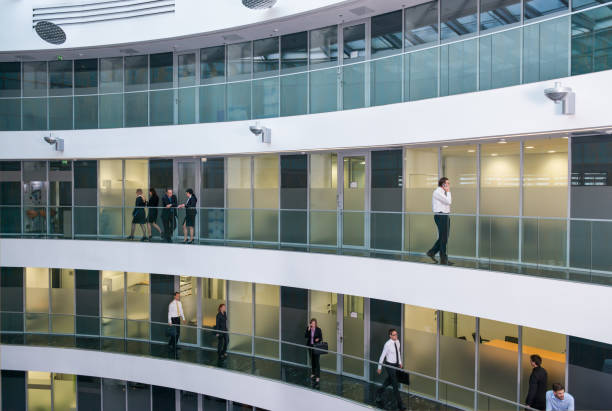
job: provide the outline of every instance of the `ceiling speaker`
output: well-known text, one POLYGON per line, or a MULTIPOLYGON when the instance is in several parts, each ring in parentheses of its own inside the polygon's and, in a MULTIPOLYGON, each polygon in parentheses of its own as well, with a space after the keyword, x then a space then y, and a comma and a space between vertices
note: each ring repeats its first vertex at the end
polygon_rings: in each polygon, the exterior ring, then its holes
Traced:
POLYGON ((242 0, 242 4, 247 7, 251 9, 265 9, 273 7, 276 4, 277 0, 242 0))

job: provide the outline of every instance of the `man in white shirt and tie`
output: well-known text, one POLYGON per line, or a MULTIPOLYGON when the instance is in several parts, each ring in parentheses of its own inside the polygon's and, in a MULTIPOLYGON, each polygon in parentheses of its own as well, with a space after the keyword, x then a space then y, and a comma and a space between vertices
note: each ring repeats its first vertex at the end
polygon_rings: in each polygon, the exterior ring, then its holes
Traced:
POLYGON ((438 238, 427 254, 433 261, 437 263, 435 256, 439 251, 440 254, 440 264, 445 265, 453 265, 448 261, 447 250, 447 245, 450 227, 450 208, 452 201, 450 189, 450 183, 447 177, 443 177, 438 181, 438 186, 434 191, 432 197, 432 208, 434 215, 434 219, 438 232, 438 238))
POLYGON ((177 346, 180 335, 180 321, 182 317, 183 323, 185 323, 184 311, 182 305, 180 301, 180 293, 175 291, 174 295, 174 299, 170 303, 168 307, 168 324, 174 327, 175 332, 170 334, 169 347, 173 348, 177 346))
MULTIPOLYGON (((396 329, 389 329, 389 339, 384 346, 379 361, 377 373, 381 374, 383 364, 398 368, 403 368, 401 356, 400 343, 398 339, 398 333, 396 329)), ((387 377, 381 387, 377 390, 376 397, 376 402, 379 403, 381 399, 381 396, 387 386, 392 385, 394 395, 396 398, 398 410, 406 410, 402 402, 398 383, 397 370, 392 368, 386 367, 387 377)))

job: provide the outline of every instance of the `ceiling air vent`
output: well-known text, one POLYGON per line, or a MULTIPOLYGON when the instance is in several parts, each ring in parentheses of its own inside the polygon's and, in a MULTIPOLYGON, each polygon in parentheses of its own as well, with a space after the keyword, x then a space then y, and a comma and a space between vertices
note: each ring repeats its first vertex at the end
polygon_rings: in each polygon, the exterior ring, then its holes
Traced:
POLYGON ((40 38, 49 43, 57 45, 62 44, 66 41, 66 35, 64 31, 57 25, 51 22, 47 21, 38 21, 34 27, 36 32, 40 38))
POLYGON ((375 11, 365 6, 361 6, 363 7, 359 7, 352 9, 348 10, 352 13, 358 16, 363 16, 367 14, 372 13, 375 11))
POLYGON ((267 9, 272 7, 276 4, 277 0, 242 0, 242 4, 247 7, 251 9, 267 9))

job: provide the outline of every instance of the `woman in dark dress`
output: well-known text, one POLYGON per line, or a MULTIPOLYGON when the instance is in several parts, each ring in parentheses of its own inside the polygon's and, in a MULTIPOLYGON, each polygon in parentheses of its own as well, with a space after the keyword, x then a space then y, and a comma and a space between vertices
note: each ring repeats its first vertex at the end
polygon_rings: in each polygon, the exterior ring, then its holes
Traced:
MULTIPOLYGON (((305 332, 306 344, 307 346, 312 347, 316 344, 322 341, 322 330, 318 327, 316 318, 312 318, 308 327, 305 332)), ((317 384, 320 380, 320 355, 312 348, 310 348, 311 368, 311 379, 315 379, 317 384)))
POLYGON ((143 197, 142 189, 138 188, 136 191, 137 196, 135 202, 135 207, 132 213, 133 217, 130 234, 128 237, 129 240, 133 239, 136 225, 140 225, 143 235, 141 241, 147 241, 147 232, 145 226, 146 221, 146 217, 145 208, 147 204, 143 197))
POLYGON ((150 188, 149 193, 149 200, 147 204, 148 210, 147 222, 148 234, 148 238, 150 242, 152 239, 152 226, 159 232, 161 237, 161 229, 156 222, 158 214, 159 198, 154 188, 150 188))
POLYGON ((194 239, 195 225, 195 219, 197 212, 196 208, 197 200, 192 189, 188 188, 186 191, 187 201, 183 204, 179 205, 178 208, 185 208, 185 218, 183 224, 184 239, 183 243, 192 244, 194 239), (187 241, 187 233, 189 229, 190 239, 191 240, 187 241))

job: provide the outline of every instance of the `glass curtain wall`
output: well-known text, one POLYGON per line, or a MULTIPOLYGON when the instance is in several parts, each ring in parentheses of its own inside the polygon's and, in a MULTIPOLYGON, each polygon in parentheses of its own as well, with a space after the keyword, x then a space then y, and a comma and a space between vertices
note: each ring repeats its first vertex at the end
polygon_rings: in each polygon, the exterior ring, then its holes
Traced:
POLYGON ((481 173, 480 180, 480 195, 479 248, 479 256, 493 260, 518 261, 519 227, 517 216, 519 215, 520 201, 520 143, 501 141, 481 145, 480 156, 481 173))
MULTIPOLYGON (((320 327, 323 335, 323 341, 328 342, 328 349, 333 352, 338 352, 337 337, 338 305, 338 295, 335 293, 310 290, 310 318, 316 318, 318 327, 320 327)), ((337 356, 333 354, 329 355, 324 355, 320 356, 320 365, 322 369, 326 369, 335 372, 337 368, 337 356)))
POLYGON ((242 157, 229 157, 226 159, 227 169, 227 221, 226 225, 228 233, 227 234, 228 239, 235 240, 251 240, 251 222, 252 192, 251 188, 252 170, 251 157, 246 156, 242 157))
POLYGON ((49 112, 49 130, 73 129, 73 92, 72 88, 73 82, 73 60, 57 60, 48 62, 49 76, 49 104, 48 108, 49 112))
POLYGON ((26 293, 25 294, 26 302, 25 306, 26 310, 26 331, 31 332, 49 332, 50 319, 49 316, 49 308, 50 304, 49 297, 49 289, 50 277, 48 268, 41 268, 27 267, 25 270, 26 293))
MULTIPOLYGON (((402 56, 398 56, 372 61, 370 64, 370 104, 372 106, 396 103, 402 101, 402 56)), ((372 17, 371 22, 371 58, 376 58, 394 55, 402 52, 403 47, 402 32, 402 10, 396 11, 372 17)))
MULTIPOLYGON (((281 341, 295 344, 304 345, 305 341, 304 333, 308 326, 309 317, 308 290, 304 289, 283 286, 281 289, 281 341)), ((306 349, 288 344, 283 344, 281 350, 282 355, 280 360, 306 365, 307 363, 308 353, 306 349)))
POLYGON ((177 55, 177 66, 178 88, 177 92, 178 104, 178 124, 192 124, 196 122, 195 114, 196 112, 196 88, 194 87, 196 84, 196 57, 195 53, 177 55))
POLYGON ((225 220, 223 207, 225 207, 225 159, 221 157, 217 158, 202 158, 201 195, 201 200, 200 221, 201 225, 200 234, 202 239, 223 239, 225 234, 225 220))
POLYGON ((147 90, 149 83, 149 56, 145 55, 137 56, 126 56, 124 60, 125 91, 124 98, 124 127, 138 127, 147 126, 149 122, 149 96, 147 90))
POLYGON ((98 231, 100 235, 107 236, 123 236, 123 231, 125 218, 123 214, 123 181, 124 177, 122 160, 99 160, 98 190, 99 196, 98 231))
POLYGON ((48 221, 48 232, 59 237, 66 237, 70 238, 72 235, 72 171, 72 162, 65 160, 60 161, 49 161, 49 198, 48 221))
POLYGON ((0 130, 13 131, 21 130, 21 121, 22 116, 21 109, 21 95, 22 81, 21 64, 18 62, 0 62, 0 97, 5 97, 0 100, 0 130), (10 97, 16 97, 11 99, 10 97))
POLYGON ((285 116, 307 114, 308 110, 308 73, 306 73, 308 61, 308 31, 280 36, 281 58, 280 98, 280 115, 285 116))
POLYGON ((203 86, 199 87, 199 122, 218 122, 226 120, 226 85, 221 83, 225 82, 226 64, 226 50, 224 45, 206 48, 200 50, 200 82, 203 86))
POLYGON ((125 273, 121 271, 111 271, 103 270, 101 273, 101 306, 102 310, 101 329, 102 336, 125 338, 125 273))
POLYGON ((404 250, 412 252, 426 252, 437 239, 437 233, 432 215, 431 196, 437 186, 439 171, 439 151, 437 147, 428 147, 424 148, 408 148, 404 149, 405 189, 404 209, 407 213, 404 222, 404 250))
POLYGON ((77 334, 94 335, 100 335, 100 322, 98 318, 100 315, 100 272, 96 270, 75 270, 75 316, 76 314, 75 330, 77 334))
POLYGON ((109 93, 98 95, 99 107, 99 124, 100 128, 116 128, 124 126, 124 95, 122 94, 124 90, 124 73, 123 69, 124 61, 123 57, 116 57, 112 58, 103 58, 99 59, 100 70, 99 77, 99 93, 109 93))
POLYGON ((255 292, 255 314, 254 319, 255 325, 254 334, 255 338, 254 343, 254 351, 256 355, 260 355, 266 357, 279 358, 279 345, 277 341, 266 340, 266 338, 277 340, 279 339, 280 311, 280 286, 261 284, 254 284, 255 292))
POLYGON ((279 204, 279 155, 261 155, 253 157, 253 240, 258 241, 267 241, 276 242, 279 238, 278 214, 279 204))
POLYGON ((99 127, 99 120, 98 115, 99 109, 97 92, 98 94, 98 59, 83 59, 74 61, 74 129, 91 129, 99 127))
POLYGON ((20 267, 0 267, 0 308, 2 312, 0 315, 0 330, 5 331, 15 331, 22 332, 24 329, 24 320, 23 316, 24 310, 24 295, 23 291, 24 281, 24 270, 20 267))
POLYGON ((252 353, 252 341, 251 337, 253 330, 253 283, 234 281, 228 281, 228 305, 227 309, 228 323, 228 329, 231 334, 228 349, 245 353, 252 353))
POLYGON ((23 97, 32 97, 22 99, 22 130, 46 130, 48 126, 48 110, 47 103, 48 83, 47 62, 26 62, 22 63, 23 75, 23 97))
POLYGON ((23 227, 23 233, 42 234, 46 234, 47 230, 47 220, 46 215, 47 211, 48 197, 47 163, 44 161, 23 161, 23 202, 24 206, 23 227))
POLYGON ((337 26, 329 26, 329 27, 313 30, 309 32, 309 63, 311 71, 309 81, 310 85, 309 92, 309 113, 316 113, 334 111, 338 110, 338 68, 336 67, 338 63, 338 30, 337 26))
POLYGON ((307 232, 308 184, 308 156, 305 154, 297 155, 280 155, 280 162, 281 185, 280 192, 280 222, 281 242, 306 244, 308 239, 307 232))
MULTIPOLYGON (((136 190, 141 189, 144 202, 148 200, 149 176, 149 161, 146 159, 136 159, 132 160, 124 160, 124 170, 123 187, 125 203, 124 216, 124 233, 130 233, 133 217, 134 208, 130 206, 135 204, 136 196, 136 190)), ((140 227, 136 228, 135 235, 141 235, 140 227)))
POLYGON ((360 296, 343 295, 343 300, 343 354, 347 355, 342 358, 342 369, 344 373, 360 376, 364 376, 364 370, 363 363, 351 357, 363 358, 365 355, 365 333, 364 329, 365 323, 365 309, 366 299, 360 296))
POLYGON ((74 230, 75 236, 79 236, 96 235, 98 231, 97 207, 98 191, 98 169, 98 163, 94 160, 89 160, 85 161, 74 161, 74 230))
POLYGON ((312 153, 310 156, 309 206, 310 210, 309 215, 309 238, 311 244, 337 246, 337 216, 336 212, 338 191, 337 187, 338 177, 338 157, 336 153, 312 153))
POLYGON ((151 54, 149 57, 149 74, 150 82, 149 89, 154 91, 149 91, 149 122, 151 126, 168 125, 174 124, 174 111, 175 91, 173 88, 173 74, 174 70, 173 65, 173 52, 165 53, 151 54))
MULTIPOLYGON (((433 377, 436 377, 437 316, 437 310, 410 305, 404 304, 404 337, 403 344, 404 368, 409 371, 413 371, 433 377)), ((436 392, 436 386, 435 381, 411 375, 411 385, 410 389, 414 392, 435 398, 436 392)))
MULTIPOLYGON (((389 330, 393 328, 397 330, 401 342, 402 340, 402 304, 388 301, 373 299, 369 299, 370 321, 370 334, 369 338, 370 348, 370 358, 375 359, 379 358, 383 348, 389 337, 389 330)), ((368 372, 371 381, 384 382, 385 374, 379 375, 376 372, 377 365, 370 363, 368 372)))
MULTIPOLYGON (((207 278, 202 278, 202 320, 201 327, 209 329, 214 329, 216 322, 216 317, 220 304, 227 304, 227 300, 226 296, 227 290, 227 284, 226 280, 207 278)), ((216 348, 218 342, 214 332, 206 330, 202 331, 201 342, 202 346, 216 348)))
POLYGON ((199 297, 198 278, 196 277, 180 276, 179 281, 179 287, 180 297, 185 317, 186 325, 190 327, 184 327, 181 331, 181 341, 192 344, 196 344, 198 340, 197 333, 194 327, 198 327, 198 303, 200 296, 199 297))
POLYGON ((51 329, 53 333, 68 334, 74 333, 75 287, 75 271, 72 269, 60 269, 52 268, 50 273, 51 277, 50 291, 51 303, 51 329))
POLYGON ((150 285, 149 274, 145 273, 140 273, 128 272, 126 275, 126 316, 127 322, 126 329, 128 338, 132 338, 145 339, 149 338, 149 330, 150 296, 150 285))
POLYGON ((372 151, 371 156, 372 169, 371 182, 371 232, 370 247, 375 249, 396 250, 401 250, 402 238, 402 189, 403 183, 402 150, 372 151))
POLYGON ((21 232, 22 225, 21 220, 21 206, 22 202, 21 189, 21 162, 17 161, 0 161, 0 231, 4 235, 17 234, 21 232))

